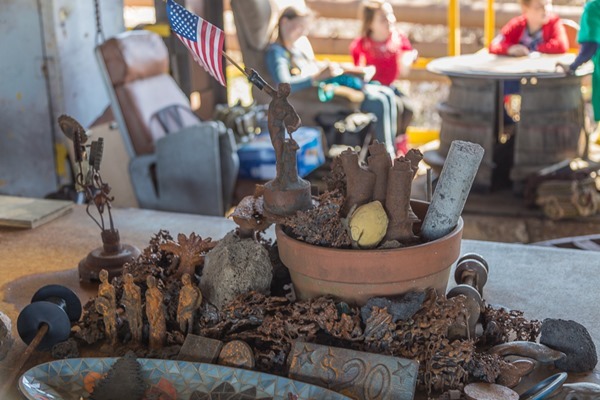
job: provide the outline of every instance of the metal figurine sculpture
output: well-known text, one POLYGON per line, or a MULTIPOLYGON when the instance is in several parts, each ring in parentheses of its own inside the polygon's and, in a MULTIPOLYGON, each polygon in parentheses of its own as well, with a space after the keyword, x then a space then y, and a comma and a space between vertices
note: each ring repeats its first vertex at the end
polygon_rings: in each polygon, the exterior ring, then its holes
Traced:
POLYGON ((133 274, 128 273, 124 275, 123 294, 121 302, 125 309, 125 313, 129 326, 133 341, 140 343, 142 338, 142 307, 141 290, 134 282, 133 274))
POLYGON ((165 342, 166 334, 166 327, 165 310, 163 302, 163 294, 157 286, 156 277, 149 275, 146 281, 148 288, 146 292, 146 314, 149 325, 149 345, 151 349, 156 350, 162 348, 165 342))
POLYGON ((138 249, 130 245, 120 243, 119 231, 115 228, 111 210, 111 203, 114 199, 110 194, 111 189, 108 183, 104 182, 100 174, 100 168, 103 152, 103 138, 93 141, 89 147, 89 153, 85 145, 88 137, 83 127, 74 119, 66 115, 61 115, 58 119, 59 125, 65 136, 73 142, 75 162, 77 170, 75 181, 77 191, 84 193, 87 204, 86 212, 101 230, 101 235, 103 246, 91 251, 79 264, 79 275, 81 281, 97 281, 100 269, 107 269, 110 279, 120 274, 124 263, 136 258, 141 253, 138 249), (90 211, 90 206, 95 206, 98 216, 94 216, 90 211))
POLYGON ((114 286, 110 283, 108 271, 102 269, 99 274, 99 278, 101 282, 98 289, 98 296, 95 301, 95 307, 98 313, 100 313, 103 317, 105 337, 107 341, 112 344, 116 343, 117 335, 116 304, 116 294, 114 286))
MULTIPOLYGON (((301 125, 301 120, 292 105, 288 102, 287 98, 291 91, 291 87, 289 83, 280 83, 275 91, 271 86, 267 85, 262 89, 273 98, 268 107, 268 126, 270 138, 275 150, 276 160, 282 161, 284 156, 284 145, 286 140, 285 136, 287 131, 290 143, 297 145, 292 135, 301 125)), ((276 177, 273 183, 280 185, 284 180, 283 162, 276 163, 276 177)), ((285 176, 285 180, 294 180, 298 176, 285 176)))
POLYGON ((287 100, 291 89, 289 83, 279 83, 277 91, 263 80, 254 69, 241 70, 246 74, 250 82, 270 95, 272 99, 268 108, 268 127, 272 143, 275 149, 276 161, 276 178, 264 184, 264 208, 267 213, 276 216, 284 216, 291 215, 300 210, 306 210, 313 207, 311 196, 310 183, 300 178, 297 171, 296 153, 299 147, 292 135, 301 125, 301 121, 293 106, 287 100), (286 140, 286 131, 290 137, 286 140))
POLYGON ((192 333, 195 312, 200 306, 202 302, 202 295, 200 289, 192 283, 191 276, 187 273, 182 274, 182 281, 183 285, 179 293, 179 299, 177 313, 177 321, 179 324, 181 331, 185 334, 192 333))

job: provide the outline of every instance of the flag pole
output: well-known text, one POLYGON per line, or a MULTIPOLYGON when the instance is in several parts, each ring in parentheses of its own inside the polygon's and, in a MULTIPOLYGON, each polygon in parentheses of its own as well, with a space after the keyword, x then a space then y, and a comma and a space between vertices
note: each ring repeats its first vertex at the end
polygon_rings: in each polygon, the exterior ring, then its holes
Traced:
POLYGON ((233 65, 247 77, 249 78, 249 74, 238 64, 225 52, 221 50, 221 54, 233 65))
POLYGON ((238 64, 225 52, 221 49, 221 54, 233 65, 246 76, 248 80, 260 90, 263 90, 270 94, 274 93, 276 91, 253 69, 243 68, 238 64))
MULTIPOLYGON (((268 84, 254 69, 243 68, 238 64, 224 51, 220 50, 221 55, 223 56, 233 65, 241 72, 244 74, 249 81, 259 89, 265 91, 270 94, 275 93, 275 89, 268 84)), ((164 3, 168 3, 168 0, 163 0, 164 3)))

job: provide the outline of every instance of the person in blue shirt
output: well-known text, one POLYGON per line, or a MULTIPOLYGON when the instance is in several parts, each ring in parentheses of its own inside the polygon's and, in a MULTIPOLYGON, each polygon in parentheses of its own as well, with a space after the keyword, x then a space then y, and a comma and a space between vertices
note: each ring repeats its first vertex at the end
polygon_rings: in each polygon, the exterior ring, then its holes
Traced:
MULTIPOLYGON (((269 46, 266 53, 266 61, 268 70, 275 83, 290 83, 291 94, 317 85, 321 82, 328 81, 344 72, 340 66, 330 63, 320 63, 316 61, 312 47, 305 35, 308 26, 310 11, 292 6, 284 9, 280 14, 276 28, 276 38, 269 46)), ((364 93, 365 98, 361 105, 361 111, 373 113, 378 119, 375 128, 377 141, 385 144, 390 155, 394 158, 396 154, 395 141, 397 130, 397 113, 395 95, 392 89, 386 86, 373 84, 361 83, 359 88, 364 93)), ((315 97, 315 108, 320 105, 315 97)))

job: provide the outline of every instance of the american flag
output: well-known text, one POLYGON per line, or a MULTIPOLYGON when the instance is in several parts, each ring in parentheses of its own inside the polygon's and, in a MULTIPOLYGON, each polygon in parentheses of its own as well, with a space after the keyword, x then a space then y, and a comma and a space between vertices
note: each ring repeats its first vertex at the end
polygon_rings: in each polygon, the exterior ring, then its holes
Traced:
POLYGON ((190 51, 196 61, 201 66, 220 83, 224 86, 226 86, 222 62, 221 51, 224 41, 224 32, 218 28, 190 12, 183 7, 172 0, 168 0, 167 5, 167 13, 172 30, 190 51))

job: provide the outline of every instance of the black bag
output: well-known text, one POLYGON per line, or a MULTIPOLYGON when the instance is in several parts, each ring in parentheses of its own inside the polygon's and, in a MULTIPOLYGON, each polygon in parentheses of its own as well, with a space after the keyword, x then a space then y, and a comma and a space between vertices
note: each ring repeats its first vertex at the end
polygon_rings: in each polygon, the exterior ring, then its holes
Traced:
POLYGON ((372 133, 372 129, 377 120, 376 116, 372 113, 368 113, 345 111, 340 111, 333 113, 321 113, 317 115, 316 120, 319 125, 323 128, 329 146, 336 145, 344 145, 352 147, 364 147, 370 139, 369 133, 372 133))

